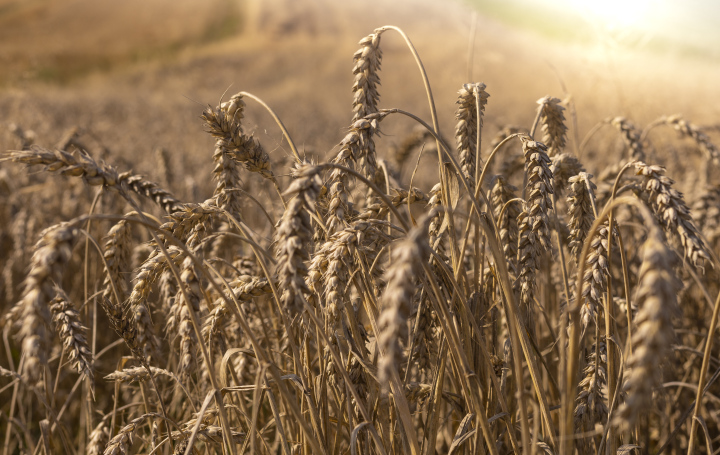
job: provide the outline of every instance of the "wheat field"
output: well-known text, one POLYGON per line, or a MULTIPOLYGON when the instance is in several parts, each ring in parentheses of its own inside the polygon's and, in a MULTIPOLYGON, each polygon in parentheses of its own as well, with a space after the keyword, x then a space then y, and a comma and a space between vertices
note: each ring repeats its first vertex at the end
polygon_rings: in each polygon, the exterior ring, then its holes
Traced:
MULTIPOLYGON (((601 115, 608 107, 554 83, 540 99, 501 85, 497 68, 488 82, 468 63, 468 79, 447 89, 460 75, 442 79, 442 88, 434 93, 432 66, 415 42, 417 28, 365 23, 367 18, 342 33, 345 67, 326 70, 330 78, 347 75, 342 101, 333 96, 338 87, 274 77, 278 62, 264 51, 267 83, 280 85, 267 99, 208 75, 216 101, 183 106, 153 98, 130 109, 116 100, 93 103, 98 81, 81 74, 84 62, 61 77, 81 81, 61 96, 40 84, 25 92, 8 89, 0 99, 5 125, 0 162, 0 307, 3 353, 0 357, 0 437, 2 454, 494 454, 714 454, 720 444, 720 347, 714 344, 720 312, 720 149, 720 125, 711 101, 691 111, 701 122, 671 110, 690 101, 660 93, 633 119, 624 112, 601 115), (42 97, 53 93, 44 113, 34 113, 42 97), (81 103, 71 97, 86 86, 91 95, 81 103), (85 116, 90 127, 67 126, 85 116), (412 96, 398 87, 412 79, 412 96)), ((227 54, 222 41, 205 53, 172 57, 178 70, 203 81, 189 68, 227 54)), ((244 12, 279 38, 289 25, 261 8, 244 12)), ((453 41, 462 68, 478 44, 453 41)), ((127 82, 142 78, 131 70, 115 68, 127 82)), ((302 32, 301 47, 311 42, 315 29, 302 32)), ((252 56, 264 43, 244 43, 252 56)))

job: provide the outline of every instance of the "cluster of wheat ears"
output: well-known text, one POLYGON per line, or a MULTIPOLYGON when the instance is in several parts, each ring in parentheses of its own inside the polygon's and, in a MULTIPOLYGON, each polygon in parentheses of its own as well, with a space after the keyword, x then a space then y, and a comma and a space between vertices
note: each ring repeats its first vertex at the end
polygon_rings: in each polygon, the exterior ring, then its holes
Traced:
MULTIPOLYGON (((565 113, 573 106, 550 96, 538 100, 537 114, 531 128, 504 127, 481 154, 484 110, 489 96, 483 83, 467 83, 459 90, 454 148, 440 134, 430 87, 414 47, 402 30, 388 25, 363 38, 354 57, 353 120, 331 160, 318 165, 301 156, 275 113, 256 96, 242 92, 202 112, 202 120, 215 141, 212 197, 202 202, 183 202, 156 183, 95 159, 70 134, 54 150, 36 146, 30 132, 14 128, 21 146, 4 154, 5 170, 22 164, 68 178, 50 177, 54 188, 79 177, 83 184, 36 199, 46 173, 4 174, 2 239, 4 367, 0 367, 0 425, 3 453, 162 454, 218 453, 317 454, 478 454, 713 453, 720 437, 719 361, 713 345, 720 308, 717 248, 720 238, 720 190, 693 168, 708 189, 698 188, 691 210, 661 166, 646 163, 660 154, 647 135, 662 124, 675 129, 698 151, 697 162, 716 167, 720 154, 704 130, 678 116, 663 117, 640 131, 621 116, 603 121, 569 151, 565 113), (379 109, 381 34, 399 32, 414 55, 426 86, 433 124, 400 109, 379 109), (248 99, 259 103, 274 116, 296 161, 290 170, 276 170, 259 141, 242 128, 248 99), (622 159, 591 176, 580 159, 603 129, 623 144, 622 159), (383 161, 376 145, 384 118, 400 115, 420 126, 383 161), (426 193, 411 185, 418 171, 412 162, 422 148, 437 155, 437 184, 426 193), (67 213, 85 213, 44 229, 67 213), (408 182, 400 180, 403 167, 412 172, 408 182), (254 192, 241 190, 253 177, 254 192)), ((163 185, 172 185, 169 153, 159 154, 163 185)))

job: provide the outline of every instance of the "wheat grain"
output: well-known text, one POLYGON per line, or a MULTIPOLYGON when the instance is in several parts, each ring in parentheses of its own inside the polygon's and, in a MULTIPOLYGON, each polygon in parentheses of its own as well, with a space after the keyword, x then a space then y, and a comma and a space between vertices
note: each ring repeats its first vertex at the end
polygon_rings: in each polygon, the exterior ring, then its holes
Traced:
POLYGON ((538 114, 542 125, 543 133, 542 142, 547 145, 547 153, 551 158, 560 153, 566 144, 567 127, 565 125, 565 118, 563 112, 566 109, 560 105, 561 100, 550 96, 546 96, 537 101, 538 106, 538 114))

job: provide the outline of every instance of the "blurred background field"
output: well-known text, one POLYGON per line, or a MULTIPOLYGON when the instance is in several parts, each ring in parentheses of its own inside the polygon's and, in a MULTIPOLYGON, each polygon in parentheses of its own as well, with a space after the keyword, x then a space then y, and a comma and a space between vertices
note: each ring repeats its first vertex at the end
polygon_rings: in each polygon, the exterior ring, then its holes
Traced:
MULTIPOLYGON (((486 113, 486 138, 505 125, 527 126, 533 119, 536 100, 546 95, 564 98, 571 94, 577 113, 578 130, 570 134, 581 138, 593 125, 610 115, 624 115, 641 126, 664 114, 680 113, 700 126, 716 123, 720 109, 720 64, 718 32, 709 26, 718 15, 711 2, 690 2, 684 15, 666 11, 674 2, 646 2, 628 13, 618 12, 623 3, 604 2, 609 11, 583 11, 568 0, 549 8, 538 0, 479 0, 455 1, 408 0, 348 3, 331 0, 235 0, 181 1, 1 0, 0 7, 0 149, 18 147, 7 126, 12 123, 33 131, 42 145, 51 146, 75 126, 87 146, 117 156, 111 162, 153 175, 152 149, 165 146, 176 158, 177 174, 200 175, 201 191, 208 196, 212 186, 204 177, 211 166, 212 139, 203 133, 198 116, 204 107, 241 89, 263 98, 284 121, 296 142, 309 154, 324 158, 342 137, 351 117, 352 55, 359 39, 381 25, 401 26, 412 39, 428 71, 444 134, 451 138, 456 92, 469 78, 486 83, 491 96, 486 113), (473 17, 477 12, 471 74, 467 56, 473 17), (635 27, 652 13, 653 29, 635 27)), ((429 120, 429 112, 418 72, 399 36, 383 38, 381 108, 401 107, 429 120)), ((261 109, 251 106, 246 120, 249 129, 255 131, 274 161, 287 159, 288 151, 271 119, 261 109)), ((380 157, 413 127, 404 119, 391 119, 382 127, 386 137, 379 142, 380 157)))

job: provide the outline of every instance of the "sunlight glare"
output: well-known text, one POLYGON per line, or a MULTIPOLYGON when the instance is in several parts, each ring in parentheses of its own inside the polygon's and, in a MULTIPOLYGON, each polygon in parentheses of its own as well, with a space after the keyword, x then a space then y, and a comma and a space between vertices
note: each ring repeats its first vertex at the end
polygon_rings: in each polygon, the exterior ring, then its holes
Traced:
POLYGON ((604 0, 600 1, 586 0, 566 0, 567 3, 586 16, 590 20, 610 29, 621 29, 632 28, 643 25, 643 23, 647 18, 651 8, 652 0, 604 0))

